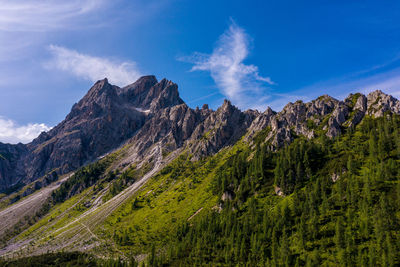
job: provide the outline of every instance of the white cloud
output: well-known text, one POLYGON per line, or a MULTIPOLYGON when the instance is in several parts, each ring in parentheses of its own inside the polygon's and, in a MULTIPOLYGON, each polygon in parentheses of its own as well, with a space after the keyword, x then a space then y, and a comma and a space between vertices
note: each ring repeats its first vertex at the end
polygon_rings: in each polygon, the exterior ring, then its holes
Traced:
POLYGON ((0 142, 7 143, 28 143, 38 136, 41 132, 50 130, 51 128, 46 125, 42 123, 41 124, 35 123, 30 123, 26 125, 18 125, 12 120, 0 116, 0 142))
POLYGON ((209 71, 216 84, 223 94, 236 104, 242 107, 249 107, 258 108, 262 105, 265 109, 265 102, 268 96, 259 97, 265 88, 265 84, 272 85, 276 84, 268 77, 260 76, 258 67, 254 65, 247 65, 243 63, 249 53, 249 37, 244 30, 232 22, 227 31, 221 35, 212 54, 208 54, 196 53, 190 57, 181 58, 181 60, 190 62, 194 64, 191 70, 195 71, 199 70, 204 71, 209 71))
POLYGON ((135 63, 136 62, 119 62, 104 58, 96 57, 80 53, 74 50, 71 50, 60 46, 50 45, 49 49, 53 56, 50 62, 46 63, 46 67, 53 68, 68 72, 78 77, 86 79, 93 82, 107 77, 110 81, 110 82, 121 86, 132 83, 138 79, 141 75, 135 63))
POLYGON ((44 31, 53 30, 65 27, 82 26, 82 19, 86 21, 90 21, 91 17, 96 10, 106 7, 107 1, 101 0, 43 0, 39 1, 35 0, 20 0, 16 1, 0 0, 0 30, 5 31, 44 31))
POLYGON ((20 0, 16 1, 4 0, 0 0, 0 62, 13 62, 19 59, 24 58, 32 59, 38 52, 38 45, 42 46, 50 39, 61 32, 72 32, 75 30, 91 29, 107 25, 118 18, 115 13, 109 14, 114 10, 112 4, 121 0, 110 1, 108 0, 70 0, 66 1, 62 0, 20 0), (105 14, 108 14, 107 19, 104 19, 105 14))

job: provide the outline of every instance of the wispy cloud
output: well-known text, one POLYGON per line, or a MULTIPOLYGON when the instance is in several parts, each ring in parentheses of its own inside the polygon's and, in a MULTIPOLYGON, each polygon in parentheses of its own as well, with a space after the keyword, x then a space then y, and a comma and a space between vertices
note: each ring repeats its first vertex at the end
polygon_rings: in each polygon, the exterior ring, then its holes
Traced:
POLYGON ((5 61, 13 62, 22 58, 33 57, 38 50, 38 45, 42 46, 57 33, 64 32, 72 32, 75 30, 92 29, 107 25, 118 18, 117 14, 110 15, 109 13, 114 11, 112 4, 119 3, 120 0, 111 1, 107 0, 70 0, 66 1, 62 0, 20 0, 16 1, 0 0, 0 62, 5 61), (108 14, 107 19, 104 19, 104 14, 108 14))
POLYGON ((247 65, 243 62, 249 56, 249 48, 250 38, 243 28, 240 27, 232 21, 229 27, 220 37, 212 54, 195 53, 192 56, 180 58, 180 60, 189 62, 194 64, 191 71, 209 71, 213 79, 223 95, 227 97, 240 107, 265 108, 265 102, 269 97, 262 93, 265 91, 266 87, 275 84, 270 77, 260 76, 258 67, 252 64, 247 65))
POLYGON ((193 99, 188 102, 185 103, 189 104, 194 103, 199 101, 202 100, 203 100, 216 95, 220 93, 218 92, 213 92, 213 93, 203 96, 193 99))
POLYGON ((78 77, 89 80, 93 82, 106 77, 113 83, 120 86, 132 83, 138 79, 141 75, 137 67, 135 62, 129 61, 123 61, 121 62, 104 58, 92 56, 80 53, 74 50, 71 50, 64 47, 54 45, 50 45, 49 49, 53 57, 45 66, 49 68, 54 68, 68 72, 78 77))
MULTIPOLYGON (((361 70, 343 77, 339 77, 300 88, 284 94, 272 93, 270 99, 268 99, 268 104, 273 110, 280 111, 289 101, 294 102, 297 100, 301 100, 305 102, 310 101, 324 94, 327 94, 338 99, 343 100, 351 93, 357 93, 355 92, 366 94, 376 90, 381 90, 385 93, 393 95, 395 97, 400 98, 400 67, 395 67, 388 70, 386 68, 389 64, 383 64, 372 67, 366 70, 361 70)), ((398 59, 389 61, 390 63, 398 61, 398 59)))
POLYGON ((0 30, 5 31, 44 31, 53 30, 66 27, 70 27, 79 25, 82 26, 82 19, 86 21, 92 19, 93 11, 106 7, 108 1, 102 0, 70 0, 66 1, 62 0, 44 0, 40 1, 34 0, 22 0, 16 1, 0 0, 0 30))
POLYGON ((50 130, 51 128, 46 125, 42 123, 41 124, 35 123, 30 123, 26 125, 18 125, 12 120, 0 116, 0 142, 7 143, 13 143, 13 144, 21 142, 22 143, 28 143, 38 136, 41 132, 50 130))
POLYGON ((364 90, 360 90, 363 91, 361 92, 368 93, 375 90, 381 90, 386 92, 387 93, 391 94, 396 97, 400 97, 400 70, 397 71, 399 71, 396 76, 390 77, 388 77, 388 78, 365 86, 364 90))
MULTIPOLYGON (((358 92, 366 94, 372 91, 381 90, 396 97, 400 97, 400 67, 386 68, 388 64, 384 64, 365 70, 359 71, 346 77, 342 77, 318 83, 296 90, 295 94, 307 96, 309 98, 313 98, 318 96, 321 94, 329 94, 340 99, 346 98, 348 94, 358 92)), ((395 59, 390 62, 399 62, 398 58, 395 59)))

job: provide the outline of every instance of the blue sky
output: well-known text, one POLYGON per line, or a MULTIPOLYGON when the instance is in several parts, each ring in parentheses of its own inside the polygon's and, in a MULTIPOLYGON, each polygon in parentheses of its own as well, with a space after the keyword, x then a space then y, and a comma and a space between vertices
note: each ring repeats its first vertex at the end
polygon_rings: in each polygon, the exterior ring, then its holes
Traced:
POLYGON ((72 105, 82 97, 94 82, 107 76, 112 83, 122 86, 132 82, 141 75, 154 74, 160 79, 165 77, 177 83, 182 97, 192 108, 207 103, 215 109, 227 98, 242 109, 255 108, 264 111, 268 105, 278 111, 288 102, 300 99, 308 101, 322 94, 328 94, 341 99, 353 92, 367 92, 378 89, 400 97, 400 1, 326 1, 253 1, 113 0, 41 0, 22 0, 18 1, 0 0, 0 142, 28 142, 40 132, 54 126, 66 116, 72 105))

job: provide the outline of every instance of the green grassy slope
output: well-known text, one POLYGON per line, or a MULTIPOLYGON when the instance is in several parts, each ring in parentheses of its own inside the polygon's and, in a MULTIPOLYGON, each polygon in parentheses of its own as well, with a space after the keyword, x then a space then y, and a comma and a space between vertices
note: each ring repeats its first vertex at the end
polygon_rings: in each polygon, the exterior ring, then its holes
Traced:
MULTIPOLYGON (((42 238, 31 247, 45 243, 71 239, 79 233, 80 237, 75 242, 97 256, 119 257, 127 263, 132 255, 152 266, 305 266, 395 266, 400 264, 400 169, 400 117, 389 115, 383 118, 364 118, 363 122, 354 129, 348 129, 340 136, 333 140, 326 138, 322 130, 317 138, 309 140, 299 136, 289 145, 277 151, 269 151, 266 144, 262 144, 264 131, 254 138, 255 145, 250 146, 240 141, 232 147, 224 149, 214 156, 193 162, 190 155, 184 152, 120 204, 118 208, 102 213, 107 206, 101 207, 79 223, 73 221, 89 210, 83 204, 95 197, 111 198, 115 195, 110 188, 118 192, 124 188, 123 175, 118 175, 99 180, 69 199, 56 205, 49 214, 21 235, 20 239, 42 238), (74 227, 81 222, 80 228, 74 227)), ((125 174, 129 177, 145 173, 133 167, 125 174)))
POLYGON ((213 186, 216 196, 229 192, 233 199, 224 203, 225 207, 221 213, 209 212, 200 217, 195 224, 185 223, 173 234, 168 248, 159 248, 158 253, 150 254, 149 261, 154 266, 165 264, 172 265, 197 265, 282 266, 395 266, 400 264, 400 182, 399 175, 400 145, 400 120, 397 115, 378 119, 365 118, 363 123, 354 130, 350 129, 340 137, 334 140, 328 140, 322 136, 311 141, 299 138, 290 145, 275 153, 269 152, 261 146, 254 151, 243 150, 225 163, 217 172, 213 186), (285 196, 277 196, 274 192, 274 186, 279 186, 285 196))
POLYGON ((140 254, 149 252, 153 245, 163 246, 168 243, 172 233, 176 231, 178 225, 182 223, 193 221, 196 217, 213 210, 218 202, 218 198, 212 191, 211 184, 215 176, 215 171, 222 166, 229 157, 236 153, 241 145, 238 145, 233 148, 226 149, 214 156, 205 160, 195 161, 191 161, 190 156, 184 153, 165 168, 150 181, 136 194, 128 201, 111 215, 106 221, 99 233, 106 238, 112 238, 121 250, 129 253, 140 254))

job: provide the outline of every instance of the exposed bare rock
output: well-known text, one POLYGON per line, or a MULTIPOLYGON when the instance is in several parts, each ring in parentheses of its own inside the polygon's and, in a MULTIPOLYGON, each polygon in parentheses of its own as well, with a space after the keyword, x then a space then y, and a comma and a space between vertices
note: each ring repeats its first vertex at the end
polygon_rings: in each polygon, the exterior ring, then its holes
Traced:
POLYGON ((162 143, 164 152, 170 152, 182 148, 188 148, 193 155, 193 159, 197 159, 217 152, 223 147, 235 143, 238 139, 242 137, 258 112, 252 111, 242 112, 232 105, 229 101, 225 101, 223 105, 216 111, 209 110, 208 106, 204 106, 201 110, 197 109, 193 110, 185 104, 178 105, 168 108, 162 109, 153 115, 130 141, 133 145, 129 149, 127 153, 132 156, 126 160, 128 161, 137 160, 143 158, 151 147, 156 143, 162 143))
POLYGON ((130 149, 139 155, 154 144, 161 141, 165 145, 165 149, 174 150, 183 145, 184 141, 188 139, 191 135, 198 122, 202 119, 200 115, 190 108, 185 104, 181 104, 173 107, 164 109, 157 113, 151 118, 145 124, 130 142, 136 144, 130 149))
POLYGON ((342 124, 346 121, 346 117, 347 117, 349 113, 349 109, 347 105, 346 106, 343 102, 339 102, 332 114, 331 118, 337 121, 337 123, 342 124))
POLYGON ((287 144, 291 142, 293 140, 292 135, 289 128, 283 127, 281 128, 279 128, 276 133, 272 142, 273 145, 277 148, 281 147, 285 144, 287 144))
POLYGON ((400 105, 399 101, 392 96, 386 94, 379 90, 370 93, 367 97, 368 102, 367 107, 368 105, 367 113, 368 115, 376 117, 380 117, 384 115, 385 112, 392 112, 398 114, 400 113, 400 105))
MULTIPOLYGON (((122 88, 109 84, 107 79, 97 81, 84 97, 72 107, 71 111, 62 122, 48 132, 43 133, 29 144, 15 146, 9 145, 7 154, 10 158, 0 163, 0 190, 3 190, 18 182, 27 183, 35 180, 54 170, 61 174, 74 170, 87 163, 92 161, 118 147, 136 134, 148 120, 152 118, 151 113, 155 113, 166 108, 173 107, 183 103, 177 89, 177 85, 165 79, 157 83, 155 76, 144 76, 133 84, 122 88)), ((185 129, 192 127, 194 122, 189 119, 181 126, 185 129)))
POLYGON ((294 132, 298 135, 302 135, 310 139, 315 137, 315 133, 313 129, 308 129, 306 125, 303 122, 302 124, 298 124, 294 126, 294 132))
POLYGON ((343 129, 349 127, 354 127, 361 122, 366 112, 382 106, 385 107, 374 115, 382 115, 385 109, 392 112, 399 112, 399 102, 391 96, 388 96, 379 91, 370 94, 368 98, 361 94, 351 94, 343 101, 337 100, 327 95, 324 95, 310 102, 306 103, 299 101, 287 104, 280 113, 275 113, 271 111, 266 114, 260 114, 255 118, 246 135, 245 141, 251 141, 256 134, 266 127, 270 127, 271 131, 268 133, 265 141, 272 144, 274 150, 293 140, 293 134, 304 136, 310 139, 314 137, 316 128, 325 130, 328 137, 333 138, 341 134, 343 129), (377 103, 371 105, 372 100, 377 103), (322 121, 327 124, 321 125, 322 121))
POLYGON ((356 110, 358 110, 365 113, 367 110, 367 97, 364 95, 359 94, 361 95, 359 96, 355 105, 353 109, 356 110))
POLYGON ((301 101, 297 101, 294 103, 290 103, 285 106, 282 111, 278 113, 278 117, 280 120, 285 122, 285 124, 290 125, 295 125, 306 120, 306 105, 301 101))
POLYGON ((322 122, 323 118, 331 113, 340 102, 330 96, 324 95, 313 101, 306 103, 297 100, 295 103, 290 103, 285 106, 282 111, 273 116, 269 117, 269 123, 271 127, 271 131, 267 136, 266 141, 271 143, 275 149, 281 147, 286 143, 293 141, 293 133, 296 135, 303 135, 310 139, 314 137, 315 133, 314 129, 308 128, 307 124, 308 120, 313 121, 317 127, 322 122))
POLYGON ((349 109, 347 105, 343 102, 339 102, 336 106, 336 107, 328 121, 328 130, 326 135, 331 138, 335 137, 341 133, 341 125, 345 122, 347 117, 349 113, 349 109))
POLYGON ((346 127, 354 127, 361 122, 367 110, 367 98, 363 95, 358 93, 356 94, 350 94, 344 101, 350 109, 349 119, 348 120, 345 124, 346 127))
MULTIPOLYGON (((251 124, 248 130, 245 139, 246 143, 247 142, 251 141, 255 136, 256 134, 267 127, 271 122, 276 113, 269 107, 268 107, 265 112, 258 114, 257 115, 251 124)), ((275 118, 275 123, 277 123, 276 120, 275 118)))
POLYGON ((150 105, 150 109, 152 112, 168 107, 172 107, 176 105, 179 105, 184 103, 182 99, 179 97, 178 88, 177 84, 174 83, 165 79, 162 80, 162 81, 157 84, 153 87, 154 89, 157 93, 153 95, 149 95, 148 97, 152 100, 150 105))
POLYGON ((26 153, 27 149, 25 145, 21 144, 14 145, 8 144, 4 144, 0 143, 0 190, 8 188, 13 186, 17 184, 20 178, 21 173, 16 172, 18 162, 22 155, 26 153))
POLYGON ((71 171, 119 146, 123 142, 132 136, 144 123, 146 119, 146 114, 137 110, 129 104, 128 100, 119 96, 117 92, 119 88, 108 83, 107 78, 97 82, 79 102, 73 106, 71 112, 67 115, 66 119, 47 133, 41 135, 27 146, 31 152, 23 157, 21 168, 25 169, 25 176, 24 180, 28 182, 40 177, 53 170, 57 170, 61 174, 71 171))
POLYGON ((119 90, 118 89, 118 93, 122 98, 127 100, 133 107, 139 108, 143 110, 148 110, 155 111, 164 108, 182 104, 185 102, 179 97, 178 86, 174 83, 166 79, 164 79, 158 82, 155 76, 150 75, 139 78, 138 81, 119 90))
MULTIPOLYGON (((298 113, 295 120, 286 120, 287 124, 294 129, 295 133, 299 135, 303 135, 307 136, 311 138, 314 136, 314 132, 306 127, 306 122, 310 119, 314 121, 318 126, 321 121, 321 118, 331 113, 334 109, 336 105, 338 105, 339 101, 327 95, 325 95, 320 97, 315 100, 308 103, 303 103, 302 101, 298 101, 293 104, 288 104, 286 110, 284 109, 285 113, 289 112, 287 111, 298 113), (288 110, 288 106, 290 107, 288 110)), ((278 116, 282 116, 280 112, 278 116)))
POLYGON ((354 127, 361 122, 361 121, 365 115, 365 112, 363 112, 359 110, 354 110, 354 113, 352 118, 351 119, 351 120, 348 125, 350 127, 354 127))
POLYGON ((325 134, 332 139, 349 127, 354 127, 361 122, 366 114, 375 117, 383 116, 385 112, 400 113, 400 104, 398 100, 379 91, 372 92, 367 97, 361 94, 352 94, 342 102, 326 95, 306 103, 299 101, 287 104, 279 114, 269 108, 263 113, 252 110, 242 112, 227 100, 215 111, 210 109, 205 103, 202 108, 190 109, 179 96, 178 86, 171 81, 164 79, 158 82, 155 76, 144 76, 132 84, 122 88, 109 84, 107 79, 97 81, 84 97, 72 107, 71 111, 62 122, 48 132, 44 132, 27 145, 20 144, 16 145, 0 144, 0 191, 20 183, 26 184, 54 171, 58 174, 64 174, 98 158, 126 143, 130 144, 126 157, 125 167, 134 161, 138 162, 145 157, 149 157, 157 144, 165 155, 171 152, 186 149, 197 159, 216 153, 224 147, 234 144, 244 136, 243 140, 252 143, 259 132, 265 130, 265 135, 260 135, 271 149, 276 149, 292 141, 298 135, 312 139, 317 134, 325 134))
POLYGON ((317 99, 307 103, 307 118, 311 118, 317 116, 323 117, 331 113, 339 101, 335 99, 328 95, 324 95, 317 98, 317 99))
POLYGON ((190 149, 195 156, 195 159, 200 157, 209 155, 218 152, 223 147, 234 143, 244 135, 254 119, 257 116, 258 112, 250 110, 242 112, 232 105, 230 101, 225 100, 222 106, 217 111, 209 113, 209 115, 205 118, 203 122, 198 125, 190 139, 188 144, 190 149))
POLYGON ((127 99, 134 107, 145 109, 150 107, 152 100, 150 96, 155 94, 155 89, 152 87, 158 83, 158 82, 155 76, 149 75, 151 76, 144 76, 140 78, 132 84, 122 88, 118 92, 121 97, 127 99))
POLYGON ((276 116, 275 116, 271 118, 271 122, 272 132, 276 132, 279 128, 280 127, 279 125, 278 118, 277 120, 276 116))

